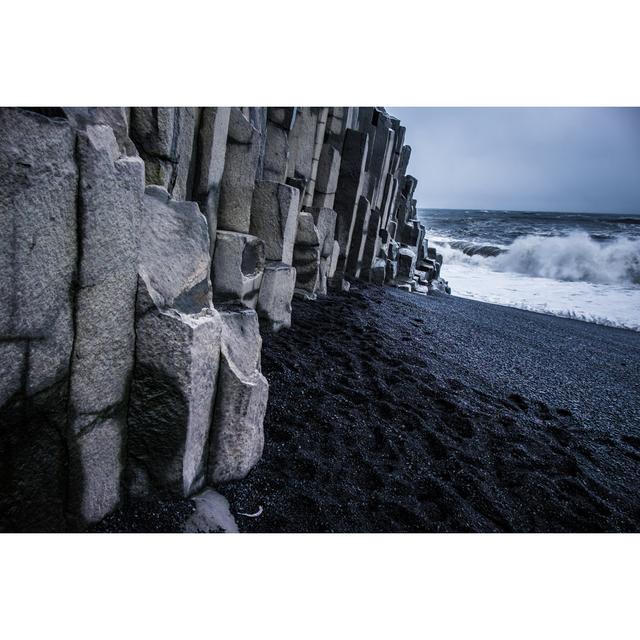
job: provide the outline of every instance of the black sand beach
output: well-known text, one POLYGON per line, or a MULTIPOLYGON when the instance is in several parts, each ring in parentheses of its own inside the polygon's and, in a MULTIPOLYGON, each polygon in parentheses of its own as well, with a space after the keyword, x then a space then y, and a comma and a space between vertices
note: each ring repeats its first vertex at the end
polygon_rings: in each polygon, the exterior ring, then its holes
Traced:
MULTIPOLYGON (((640 532, 640 333, 436 294, 424 297, 394 289, 353 283, 349 294, 336 294, 313 302, 293 300, 294 327, 264 337, 262 366, 271 388, 265 423, 264 457, 246 479, 217 487, 229 501, 241 532, 640 532)), ((105 519, 94 531, 181 531, 194 506, 190 500, 132 504, 105 519)))
POLYGON ((294 327, 264 338, 262 370, 272 386, 265 422, 265 456, 247 479, 221 487, 234 513, 263 511, 259 518, 236 516, 241 531, 272 532, 535 532, 640 531, 640 402, 640 334, 437 294, 426 298, 393 289, 354 284, 350 293, 312 302, 294 301, 294 327))

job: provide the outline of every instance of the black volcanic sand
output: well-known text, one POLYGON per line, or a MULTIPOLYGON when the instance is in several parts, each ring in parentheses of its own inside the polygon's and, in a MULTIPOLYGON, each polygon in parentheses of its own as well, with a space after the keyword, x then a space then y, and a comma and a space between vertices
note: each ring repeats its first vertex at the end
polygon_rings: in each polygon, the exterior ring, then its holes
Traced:
POLYGON ((266 446, 263 459, 245 480, 218 488, 229 499, 233 513, 264 511, 258 518, 236 516, 241 532, 485 532, 640 531, 640 334, 441 295, 423 297, 388 288, 353 285, 351 292, 309 302, 294 300, 294 327, 264 338, 262 366, 271 388, 265 423, 266 446))

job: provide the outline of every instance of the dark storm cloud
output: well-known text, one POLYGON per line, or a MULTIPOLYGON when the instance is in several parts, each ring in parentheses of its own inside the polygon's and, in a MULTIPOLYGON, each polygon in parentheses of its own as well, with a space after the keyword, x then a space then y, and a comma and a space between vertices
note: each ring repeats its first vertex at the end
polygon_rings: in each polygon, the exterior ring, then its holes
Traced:
POLYGON ((613 212, 640 213, 640 109, 618 108, 389 108, 390 113, 400 118, 407 129, 406 141, 413 149, 408 171, 419 180, 417 198, 420 207, 613 212))

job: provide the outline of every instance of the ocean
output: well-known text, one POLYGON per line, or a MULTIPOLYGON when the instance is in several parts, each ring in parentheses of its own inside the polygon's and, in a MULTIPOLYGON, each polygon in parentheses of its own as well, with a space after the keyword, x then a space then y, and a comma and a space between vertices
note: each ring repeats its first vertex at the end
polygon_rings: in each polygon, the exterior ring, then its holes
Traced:
POLYGON ((454 295, 486 302, 640 331, 640 215, 472 210, 418 209, 418 218, 426 228, 430 246, 435 246, 444 259, 441 276, 448 281, 454 295))

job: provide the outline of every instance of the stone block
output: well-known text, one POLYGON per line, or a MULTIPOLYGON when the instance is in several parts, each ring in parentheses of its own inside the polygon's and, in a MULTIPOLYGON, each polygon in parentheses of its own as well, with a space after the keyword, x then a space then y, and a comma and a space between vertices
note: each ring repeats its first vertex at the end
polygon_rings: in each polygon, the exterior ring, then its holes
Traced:
POLYGON ((132 370, 135 340, 134 321, 137 280, 137 239, 144 189, 144 166, 141 158, 120 156, 120 150, 112 129, 105 125, 92 125, 77 134, 77 154, 80 175, 79 192, 79 244, 80 258, 75 318, 76 335, 71 363, 69 436, 71 440, 69 462, 72 472, 69 485, 69 511, 80 524, 97 522, 118 505, 121 497, 120 486, 124 460, 123 435, 126 429, 127 401, 132 370))
MULTIPOLYGON (((336 219, 336 213, 333 209, 327 208, 312 208, 308 210, 312 215, 314 224, 318 236, 318 240, 321 247, 321 256, 325 258, 329 257, 333 251, 336 219)), ((315 241, 314 237, 311 241, 315 241)))
POLYGON ((416 255, 413 250, 405 247, 399 248, 398 257, 398 272, 396 278, 404 280, 412 280, 413 278, 416 262, 416 255))
POLYGON ((233 107, 230 113, 225 164, 220 189, 220 195, 218 211, 218 230, 231 231, 249 234, 253 191, 259 164, 262 144, 261 132, 252 125, 239 108, 233 107))
POLYGON ((297 111, 297 107, 268 107, 268 121, 278 126, 286 131, 290 131, 295 123, 297 111))
POLYGON ((148 186, 145 191, 140 229, 139 256, 139 271, 149 280, 156 303, 160 308, 171 307, 185 313, 196 313, 210 306, 212 292, 210 278, 210 244, 208 227, 206 219, 195 202, 177 201, 171 198, 165 189, 155 186, 148 186))
MULTIPOLYGON (((307 184, 311 181, 312 175, 313 156, 315 139, 320 109, 312 107, 298 107, 296 118, 289 134, 289 148, 290 152, 287 176, 294 178, 303 178, 307 184)), ((301 191, 301 200, 304 200, 304 195, 301 191)))
POLYGON ((260 459, 264 444, 263 422, 268 398, 268 382, 260 372, 260 355, 262 342, 256 312, 249 310, 221 312, 222 328, 220 367, 212 427, 207 478, 209 482, 214 484, 243 478, 260 459))
POLYGON ((313 200, 313 206, 320 208, 333 208, 338 182, 341 160, 341 156, 340 151, 333 146, 325 143, 322 148, 317 171, 314 195, 313 200))
POLYGON ((333 278, 337 267, 340 249, 338 242, 334 240, 331 256, 327 273, 327 278, 333 278))
POLYGON ((257 303, 257 311, 259 316, 268 322, 272 332, 291 326, 291 302, 296 280, 296 269, 290 266, 282 263, 267 262, 265 267, 257 303))
POLYGON ((362 263, 371 212, 370 203, 364 196, 360 196, 356 212, 351 241, 348 253, 346 265, 346 273, 355 278, 359 277, 362 266, 362 263))
POLYGON ((412 220, 400 227, 400 243, 416 249, 417 249, 420 241, 420 230, 418 220, 412 220))
POLYGON ((334 201, 334 208, 337 214, 335 235, 340 247, 340 254, 337 268, 341 278, 344 272, 355 220, 356 209, 362 190, 364 175, 364 167, 366 159, 368 144, 367 134, 351 129, 347 129, 345 136, 337 190, 334 201))
POLYGON ((213 411, 219 363, 222 324, 217 312, 211 307, 194 314, 181 313, 174 309, 161 309, 156 306, 151 285, 141 276, 139 283, 136 329, 136 362, 133 377, 129 410, 128 447, 129 492, 134 497, 186 497, 202 488, 205 478, 209 434, 213 411))
POLYGON ((212 268, 213 300, 217 303, 238 303, 250 308, 255 308, 265 265, 265 250, 263 241, 251 235, 226 231, 218 231, 216 235, 216 246, 212 268))
POLYGON ((263 166, 263 179, 278 182, 285 182, 287 175, 287 169, 289 161, 289 145, 287 131, 279 126, 269 121, 267 124, 264 161, 263 166))
POLYGON ((374 260, 378 255, 382 243, 380 235, 381 212, 376 209, 372 209, 370 215, 365 237, 360 277, 365 280, 369 280, 371 275, 371 270, 374 260))
POLYGON ((298 229, 294 248, 293 265, 296 269, 296 288, 309 294, 314 294, 318 287, 319 271, 321 253, 320 238, 311 213, 303 212, 298 215, 298 229))
POLYGON ((198 134, 198 154, 193 189, 193 196, 207 220, 209 230, 211 255, 215 247, 215 235, 218 223, 218 212, 221 184, 224 171, 228 133, 230 114, 230 107, 206 107, 201 110, 198 134))
POLYGON ((386 269, 385 282, 388 283, 395 281, 398 273, 398 264, 397 260, 387 259, 386 264, 386 269))
POLYGON ((387 261, 384 259, 376 258, 372 266, 371 271, 371 275, 370 279, 372 283, 382 285, 385 283, 386 277, 386 273, 387 261))
POLYGON ((129 133, 145 163, 145 174, 146 184, 153 184, 165 187, 171 195, 177 199, 187 199, 190 195, 188 187, 188 180, 192 167, 194 143, 199 115, 199 108, 191 107, 132 107, 130 111, 129 133))
POLYGON ((87 126, 101 124, 109 126, 113 131, 122 155, 137 155, 137 150, 129 136, 128 110, 124 107, 64 107, 63 110, 67 118, 75 129, 85 129, 87 126))
POLYGON ((297 222, 299 207, 299 192, 296 188, 280 183, 268 181, 257 181, 254 189, 252 205, 250 231, 251 235, 258 237, 264 242, 266 260, 279 261, 291 266, 297 229, 297 222))

